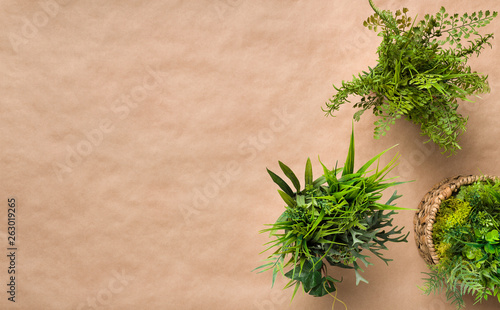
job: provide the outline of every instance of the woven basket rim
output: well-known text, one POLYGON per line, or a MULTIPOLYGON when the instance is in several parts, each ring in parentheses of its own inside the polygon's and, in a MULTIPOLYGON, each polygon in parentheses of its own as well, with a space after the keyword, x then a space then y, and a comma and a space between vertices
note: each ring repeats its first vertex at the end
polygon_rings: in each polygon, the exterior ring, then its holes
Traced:
POLYGON ((439 264, 439 258, 435 249, 432 237, 433 226, 435 222, 436 216, 442 202, 452 196, 462 186, 472 184, 477 181, 492 180, 498 180, 500 177, 487 175, 456 175, 458 176, 445 178, 440 182, 433 186, 431 190, 426 193, 422 199, 415 214, 414 219, 415 240, 420 254, 428 264, 439 264))

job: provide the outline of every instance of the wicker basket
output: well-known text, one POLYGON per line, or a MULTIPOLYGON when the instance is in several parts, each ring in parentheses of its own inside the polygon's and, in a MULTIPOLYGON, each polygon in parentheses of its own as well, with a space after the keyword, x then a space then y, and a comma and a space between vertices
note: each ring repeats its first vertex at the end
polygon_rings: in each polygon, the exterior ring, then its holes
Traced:
POLYGON ((445 179, 433 187, 423 198, 418 206, 418 210, 414 217, 415 240, 419 253, 428 264, 437 264, 439 259, 434 248, 434 244, 432 238, 433 225, 435 221, 436 215, 440 207, 441 202, 447 199, 463 185, 468 185, 480 180, 484 180, 488 179, 492 180, 498 177, 469 175, 467 176, 458 176, 445 179))

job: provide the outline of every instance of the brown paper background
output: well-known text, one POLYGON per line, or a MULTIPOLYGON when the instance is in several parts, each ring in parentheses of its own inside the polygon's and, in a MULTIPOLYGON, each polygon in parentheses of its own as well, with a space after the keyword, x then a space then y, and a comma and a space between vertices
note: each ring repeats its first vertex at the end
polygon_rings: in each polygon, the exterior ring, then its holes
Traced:
MULTIPOLYGON (((375 64, 379 38, 361 25, 372 12, 366 1, 253 1, 231 0, 197 1, 119 1, 45 0, 37 1, 2 1, 0 5, 0 125, 1 133, 0 234, 0 309, 331 309, 333 297, 315 298, 299 293, 290 305, 291 290, 282 291, 283 278, 271 289, 271 274, 251 272, 265 256, 258 254, 269 239, 257 231, 275 220, 284 208, 265 167, 277 172, 279 159, 296 171, 302 172, 307 157, 311 157, 316 175, 320 174, 318 155, 326 165, 343 164, 347 149, 353 111, 345 105, 335 118, 326 118, 320 108, 334 92, 332 86, 375 64), (17 303, 7 302, 7 201, 11 197, 17 198, 17 303)), ((500 85, 499 40, 471 62, 475 70, 488 74, 492 90, 474 104, 464 104, 461 111, 470 116, 468 129, 461 142, 463 150, 449 159, 419 135, 418 127, 406 122, 397 123, 383 140, 372 139, 374 117, 366 113, 355 126, 357 163, 361 163, 388 147, 399 144, 384 160, 399 152, 401 165, 390 174, 415 182, 399 186, 399 205, 414 208, 428 189, 444 177, 469 173, 499 174, 497 145, 500 134, 496 96, 500 85)), ((353 272, 329 269, 331 274, 345 277, 338 287, 338 297, 351 309, 387 309, 440 310, 455 309, 441 296, 424 296, 418 289, 426 267, 416 250, 412 228, 413 212, 401 212, 394 221, 411 232, 408 243, 392 245, 386 255, 395 260, 388 266, 373 257, 363 276, 371 282, 355 286, 353 272)), ((400 1, 378 0, 379 7, 395 10, 407 5, 412 15, 437 12, 442 4, 451 12, 470 12, 481 9, 500 10, 499 1, 400 1)), ((467 309, 499 309, 495 299, 474 307, 469 296, 467 309)), ((500 20, 496 20, 484 31, 500 33, 500 20)))

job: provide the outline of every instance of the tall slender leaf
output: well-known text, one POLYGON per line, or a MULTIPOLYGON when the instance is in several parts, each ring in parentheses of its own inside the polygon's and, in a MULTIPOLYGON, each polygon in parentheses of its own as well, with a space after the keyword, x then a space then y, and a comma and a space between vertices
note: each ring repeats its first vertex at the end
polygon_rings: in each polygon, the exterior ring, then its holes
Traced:
POLYGON ((290 196, 294 196, 294 193, 287 183, 280 177, 273 172, 266 168, 267 172, 268 172, 272 179, 284 192, 290 196))
POLYGON ((284 191, 278 190, 279 193, 282 198, 289 207, 295 207, 296 205, 296 201, 292 198, 286 193, 284 191))
POLYGON ((354 158, 355 154, 354 145, 354 133, 353 128, 352 126, 350 142, 347 158, 343 169, 342 175, 352 174, 354 170, 354 158))
POLYGON ((305 181, 306 185, 312 185, 313 183, 313 175, 311 162, 309 157, 306 162, 305 177, 305 181))
POLYGON ((283 163, 280 161, 279 160, 279 164, 281 168, 284 173, 292 182, 292 183, 297 191, 297 192, 300 191, 300 183, 298 179, 291 169, 283 163))

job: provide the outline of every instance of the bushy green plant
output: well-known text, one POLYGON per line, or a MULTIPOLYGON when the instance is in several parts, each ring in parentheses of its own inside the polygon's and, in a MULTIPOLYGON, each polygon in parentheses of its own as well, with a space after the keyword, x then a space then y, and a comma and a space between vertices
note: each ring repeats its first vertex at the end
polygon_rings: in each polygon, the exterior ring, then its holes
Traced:
POLYGON ((408 9, 398 10, 394 13, 380 10, 369 0, 375 13, 364 22, 364 26, 376 32, 383 38, 378 50, 378 62, 376 66, 353 77, 351 81, 343 81, 340 87, 334 86, 336 92, 323 109, 328 115, 332 115, 344 104, 349 102, 349 95, 356 95, 362 98, 353 106, 360 109, 353 116, 358 121, 365 110, 372 110, 374 114, 380 117, 375 123, 374 135, 377 140, 387 132, 397 119, 403 118, 420 126, 422 135, 426 136, 442 148, 444 153, 451 153, 460 148, 458 141, 459 137, 466 129, 467 118, 458 113, 457 109, 461 100, 470 101, 469 96, 489 92, 487 77, 471 70, 466 61, 474 54, 479 55, 486 45, 490 45, 493 34, 480 35, 476 29, 485 26, 496 16, 498 12, 481 11, 470 14, 448 14, 443 6, 435 15, 427 14, 418 22, 408 15, 408 9))
POLYGON ((380 202, 383 190, 404 182, 396 182, 386 178, 387 173, 396 166, 397 154, 384 168, 369 169, 387 150, 374 157, 355 172, 354 168, 354 135, 352 134, 347 158, 343 168, 335 167, 331 170, 321 163, 325 174, 313 181, 312 165, 309 158, 306 163, 305 174, 305 183, 303 188, 294 172, 280 161, 280 167, 284 174, 292 183, 294 190, 281 177, 269 170, 268 172, 272 179, 279 187, 278 191, 286 205, 285 210, 274 224, 260 232, 269 232, 273 240, 267 243, 269 247, 273 252, 262 266, 258 267, 262 271, 273 270, 273 286, 278 272, 290 279, 285 288, 295 286, 292 300, 301 284, 304 291, 314 296, 322 296, 336 290, 335 283, 341 280, 327 274, 327 263, 336 267, 353 269, 356 277, 356 285, 361 281, 368 283, 360 274, 361 270, 360 261, 366 266, 370 265, 368 251, 388 263, 391 259, 385 258, 381 252, 387 249, 386 242, 407 242, 407 234, 402 234, 402 228, 392 226, 392 217, 399 208, 391 203, 400 196, 395 192, 385 204, 380 202))
POLYGON ((448 300, 456 304, 458 309, 465 307, 463 295, 470 293, 474 295, 476 303, 486 299, 490 296, 497 297, 500 303, 500 181, 479 181, 472 185, 460 187, 458 194, 449 198, 443 202, 437 214, 432 236, 439 259, 439 264, 430 267, 431 271, 422 289, 428 294, 445 290, 448 300))

